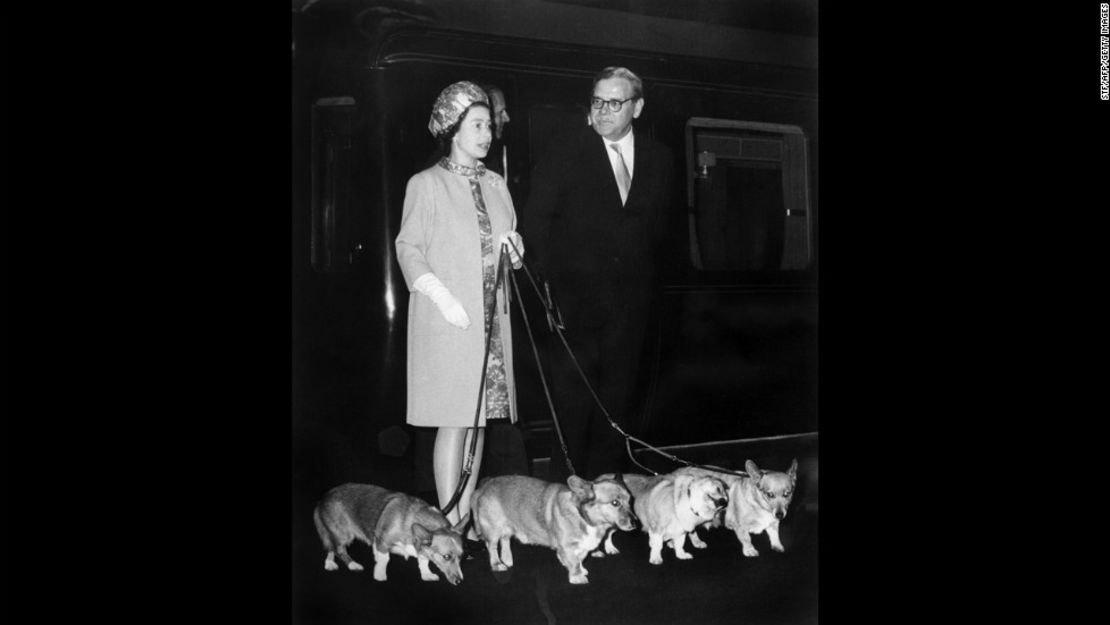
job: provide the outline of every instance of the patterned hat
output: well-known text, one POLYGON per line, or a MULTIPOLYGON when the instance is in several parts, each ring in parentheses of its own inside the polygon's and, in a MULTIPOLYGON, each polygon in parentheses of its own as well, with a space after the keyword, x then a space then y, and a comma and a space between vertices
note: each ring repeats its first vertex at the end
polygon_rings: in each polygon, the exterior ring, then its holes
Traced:
POLYGON ((462 81, 450 85, 441 92, 435 101, 428 126, 429 131, 437 138, 449 128, 456 123, 469 106, 476 102, 484 103, 489 106, 488 96, 482 89, 472 82, 462 81))

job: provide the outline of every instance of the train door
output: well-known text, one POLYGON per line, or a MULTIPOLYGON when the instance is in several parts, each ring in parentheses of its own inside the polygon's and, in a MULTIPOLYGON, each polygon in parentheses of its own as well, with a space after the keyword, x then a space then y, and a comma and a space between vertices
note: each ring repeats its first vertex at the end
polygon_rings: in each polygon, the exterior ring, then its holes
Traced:
POLYGON ((817 428, 817 287, 815 277, 806 134, 796 125, 691 116, 684 122, 686 201, 685 258, 677 257, 663 286, 648 396, 640 426, 646 437, 670 443, 689 443, 815 432, 817 428))
POLYGON ((811 258, 806 142, 801 129, 795 126, 746 121, 693 118, 686 123, 686 163, 697 163, 687 170, 687 181, 692 263, 700 269, 752 272, 806 269, 811 258))

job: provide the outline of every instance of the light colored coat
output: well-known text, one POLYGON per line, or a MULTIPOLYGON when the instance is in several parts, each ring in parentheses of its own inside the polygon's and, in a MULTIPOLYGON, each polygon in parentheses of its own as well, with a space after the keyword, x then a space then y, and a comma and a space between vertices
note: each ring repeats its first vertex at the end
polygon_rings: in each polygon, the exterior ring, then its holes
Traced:
MULTIPOLYGON (((407 423, 417 426, 464 427, 473 425, 485 347, 482 258, 477 212, 468 179, 436 165, 411 176, 406 189, 400 230, 395 242, 398 261, 410 293, 407 332, 407 423), (472 323, 465 331, 449 324, 429 297, 413 290, 413 282, 428 271, 434 273, 464 308, 472 323)), ((488 170, 479 181, 490 220, 495 254, 499 251, 498 240, 502 234, 516 228, 516 215, 504 178, 488 170)), ((513 373, 511 324, 502 289, 498 290, 497 307, 502 338, 512 420, 516 422, 515 382, 513 373)), ((483 399, 478 425, 485 425, 485 403, 483 399)))

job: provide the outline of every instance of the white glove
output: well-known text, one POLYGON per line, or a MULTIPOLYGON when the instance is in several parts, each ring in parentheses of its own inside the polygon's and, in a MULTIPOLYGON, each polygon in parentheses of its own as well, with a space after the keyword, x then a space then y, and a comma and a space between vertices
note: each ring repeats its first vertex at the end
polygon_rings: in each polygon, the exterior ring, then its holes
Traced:
POLYGON ((464 308, 435 275, 429 272, 417 278, 413 284, 414 289, 430 298, 436 305, 445 319, 453 325, 462 329, 469 328, 470 320, 464 308))
POLYGON ((524 253, 524 245, 521 237, 516 231, 507 231, 499 238, 499 246, 503 245, 507 246, 512 264, 514 269, 519 269, 522 264, 522 257, 524 253))

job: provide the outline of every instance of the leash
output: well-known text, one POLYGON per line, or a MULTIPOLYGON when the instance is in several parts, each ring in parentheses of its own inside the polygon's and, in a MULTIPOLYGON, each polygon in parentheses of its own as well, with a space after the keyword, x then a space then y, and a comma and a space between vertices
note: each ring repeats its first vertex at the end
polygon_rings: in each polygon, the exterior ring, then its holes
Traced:
MULTIPOLYGON (((474 425, 468 429, 471 433, 471 439, 463 471, 454 493, 449 501, 440 511, 445 515, 455 508, 472 473, 473 464, 477 445, 480 415, 484 399, 485 384, 492 337, 492 326, 497 310, 496 294, 503 282, 503 278, 508 269, 504 262, 507 255, 507 247, 502 244, 497 266, 497 274, 493 290, 495 295, 491 304, 485 330, 485 344, 476 411, 474 417, 474 425)), ((506 290, 506 299, 508 294, 506 290)))
MULTIPOLYGON (((553 422, 563 453, 564 460, 571 475, 577 475, 570 459, 565 441, 546 379, 528 316, 523 304, 515 274, 511 274, 513 288, 516 293, 518 306, 528 334, 535 361, 547 402, 553 418, 553 422)), ((548 317, 549 325, 553 325, 553 318, 549 312, 548 317)), ((526 273, 531 281, 531 275, 525 266, 526 273)), ((547 303, 544 302, 546 311, 547 303)))
MULTIPOLYGON (((565 325, 550 293, 550 288, 546 288, 547 297, 545 298, 527 264, 523 260, 523 255, 510 240, 509 243, 521 259, 521 265, 545 311, 549 326, 558 336, 587 389, 611 427, 625 438, 626 453, 633 464, 653 475, 659 474, 638 462, 632 452, 631 445, 633 441, 673 462, 696 468, 743 477, 750 477, 746 471, 736 471, 695 463, 666 452, 626 432, 614 421, 585 374, 564 334, 565 325)), ((554 424, 568 469, 572 475, 576 475, 562 433, 535 345, 535 341, 521 299, 517 285, 515 275, 511 278, 517 293, 518 306, 522 313, 532 346, 543 388, 551 411, 554 424)))
MULTIPOLYGON (((656 476, 660 474, 642 464, 635 458, 630 444, 634 441, 644 448, 678 464, 709 471, 743 477, 752 477, 745 471, 736 471, 692 462, 664 451, 637 437, 630 435, 614 421, 587 377, 564 334, 565 325, 547 283, 543 292, 515 244, 511 240, 501 246, 494 289, 495 294, 504 282, 504 277, 508 273, 528 336, 544 393, 567 468, 571 475, 577 475, 572 463, 542 364, 528 315, 525 309, 516 276, 505 263, 509 245, 516 252, 526 275, 544 309, 548 326, 559 338, 584 384, 611 427, 624 437, 626 452, 631 462, 646 472, 656 476)), ((485 344, 474 424, 470 429, 472 434, 462 474, 451 499, 441 510, 445 515, 455 508, 473 472, 473 463, 475 459, 481 410, 484 399, 485 384, 492 337, 492 325, 497 305, 494 298, 485 331, 485 344)), ((506 289, 505 300, 510 299, 506 289)))

